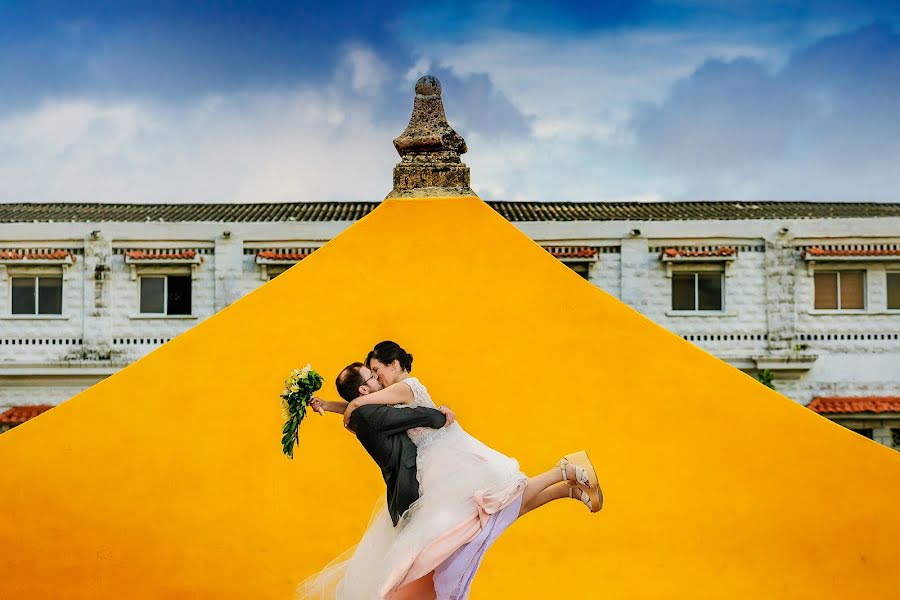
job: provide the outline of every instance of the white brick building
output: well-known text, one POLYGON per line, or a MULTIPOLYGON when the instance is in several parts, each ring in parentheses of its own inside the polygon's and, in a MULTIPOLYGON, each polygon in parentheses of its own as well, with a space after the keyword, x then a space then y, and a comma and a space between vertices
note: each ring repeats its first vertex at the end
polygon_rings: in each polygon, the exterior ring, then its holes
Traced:
MULTIPOLYGON (((755 377, 766 369, 780 392, 831 417, 887 445, 900 446, 900 204, 767 202, 613 203, 491 203, 497 211, 583 276, 663 326, 755 377)), ((311 203, 303 204, 106 205, 96 204, 0 204, 0 412, 20 405, 57 404, 135 360, 249 292, 298 261, 374 208, 378 203, 311 203)))

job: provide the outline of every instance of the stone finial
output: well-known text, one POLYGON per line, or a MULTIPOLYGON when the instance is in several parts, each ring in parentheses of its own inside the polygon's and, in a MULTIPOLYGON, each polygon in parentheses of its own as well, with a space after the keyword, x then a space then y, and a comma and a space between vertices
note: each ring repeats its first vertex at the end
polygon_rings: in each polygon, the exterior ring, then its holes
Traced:
POLYGON ((465 141, 447 122, 441 97, 441 84, 436 77, 427 74, 418 80, 415 87, 416 92, 411 118, 405 131, 393 142, 402 160, 395 166, 393 174, 393 189, 387 197, 475 196, 470 187, 470 170, 459 157, 468 150, 465 141))

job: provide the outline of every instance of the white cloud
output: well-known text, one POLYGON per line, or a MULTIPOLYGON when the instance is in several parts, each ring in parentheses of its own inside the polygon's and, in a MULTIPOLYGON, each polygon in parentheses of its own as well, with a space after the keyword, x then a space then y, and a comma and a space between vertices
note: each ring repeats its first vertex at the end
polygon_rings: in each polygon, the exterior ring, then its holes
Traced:
POLYGON ((375 50, 359 45, 345 47, 330 82, 287 89, 207 95, 180 103, 79 97, 49 99, 25 111, 0 117, 0 201, 226 202, 379 200, 390 190, 392 166, 399 160, 390 142, 406 127, 415 77, 435 66, 442 79, 448 119, 467 138, 473 186, 485 199, 567 201, 690 199, 894 199, 900 182, 891 161, 897 154, 897 75, 897 35, 876 29, 848 39, 830 39, 792 56, 777 44, 743 43, 744 37, 691 33, 616 31, 562 39, 493 31, 461 43, 431 43, 408 69, 394 74, 375 50))
POLYGON ((423 57, 419 57, 407 71, 405 75, 405 80, 412 85, 415 82, 424 74, 430 73, 432 66, 432 62, 429 58, 423 57))
POLYGON ((421 57, 448 66, 461 75, 485 73, 522 113, 534 116, 533 129, 538 138, 564 137, 572 139, 587 135, 602 140, 613 139, 622 124, 630 118, 635 102, 661 102, 672 83, 689 75, 710 56, 725 59, 747 56, 775 64, 780 58, 780 51, 768 46, 739 42, 740 37, 694 33, 639 31, 605 32, 582 36, 553 37, 490 31, 471 41, 422 45, 418 50, 421 57))
POLYGON ((635 162, 642 161, 679 180, 682 194, 694 197, 750 199, 849 200, 897 201, 900 179, 893 165, 900 149, 900 122, 897 118, 900 99, 900 37, 887 26, 873 25, 848 33, 828 37, 794 54, 781 70, 771 73, 753 60, 710 61, 674 86, 664 102, 640 109, 632 125, 636 140, 635 162))
POLYGON ((347 55, 345 64, 354 66, 348 79, 343 65, 331 85, 265 93, 213 95, 175 106, 149 102, 89 100, 78 98, 48 100, 34 109, 0 118, 0 202, 69 201, 147 202, 379 200, 390 190, 392 165, 398 160, 390 143, 403 126, 376 124, 367 95, 384 81, 383 64, 370 52, 353 48, 347 55))
MULTIPOLYGON (((476 131, 466 131, 470 152, 466 160, 472 168, 473 187, 486 198, 517 200, 565 200, 569 201, 642 200, 676 197, 684 193, 684 182, 663 172, 647 168, 634 158, 634 137, 630 127, 634 111, 643 103, 663 102, 672 84, 689 76, 711 56, 726 59, 750 56, 774 69, 788 52, 782 45, 746 42, 750 35, 692 32, 616 30, 566 37, 493 31, 486 31, 473 39, 452 43, 423 42, 417 49, 419 65, 441 64, 461 80, 475 76, 488 77, 494 86, 528 121, 530 138, 485 138, 476 131)), ((451 124, 455 124, 454 106, 446 107, 451 124)))
POLYGON ((133 103, 125 103, 104 107, 90 101, 80 100, 67 101, 53 100, 45 103, 38 109, 32 112, 13 115, 6 119, 0 129, 0 145, 8 152, 17 149, 36 155, 50 157, 63 155, 73 148, 84 144, 89 138, 95 155, 106 155, 112 153, 124 142, 144 132, 152 131, 158 127, 158 122, 139 106, 133 103))
POLYGON ((782 43, 765 43, 766 35, 733 33, 619 31, 564 38, 495 32, 467 41, 421 47, 422 58, 447 65, 461 77, 483 72, 520 112, 529 116, 530 140, 493 139, 482 148, 477 137, 469 135, 474 187, 493 198, 575 201, 665 199, 775 199, 896 201, 900 181, 890 161, 898 149, 897 112, 897 35, 882 25, 823 38, 793 53, 782 43))
POLYGON ((376 94, 390 78, 389 67, 369 48, 356 46, 351 48, 346 52, 344 61, 350 73, 351 88, 358 94, 376 94))

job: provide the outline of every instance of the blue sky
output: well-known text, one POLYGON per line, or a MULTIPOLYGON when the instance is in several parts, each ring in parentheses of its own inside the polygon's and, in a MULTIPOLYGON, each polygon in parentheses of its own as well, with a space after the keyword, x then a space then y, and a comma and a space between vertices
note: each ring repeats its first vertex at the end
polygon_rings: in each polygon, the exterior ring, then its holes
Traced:
POLYGON ((414 80, 428 71, 441 78, 449 121, 467 139, 474 188, 485 199, 558 201, 647 200, 900 200, 900 3, 852 1, 759 3, 746 1, 568 2, 415 2, 329 3, 156 1, 0 2, 0 201, 221 202, 258 201, 377 200, 389 191, 396 155, 390 142, 407 124, 414 80))

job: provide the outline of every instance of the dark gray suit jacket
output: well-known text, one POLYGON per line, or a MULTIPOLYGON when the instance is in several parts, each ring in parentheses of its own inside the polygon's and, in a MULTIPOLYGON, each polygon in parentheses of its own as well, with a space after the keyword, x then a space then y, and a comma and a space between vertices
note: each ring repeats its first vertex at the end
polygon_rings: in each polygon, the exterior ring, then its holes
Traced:
POLYGON ((400 409, 383 405, 364 405, 354 410, 350 417, 349 425, 365 449, 380 467, 387 489, 387 497, 388 509, 395 527, 400 517, 419 496, 416 466, 417 449, 405 432, 409 429, 418 427, 441 428, 446 424, 446 417, 436 409, 421 407, 400 409))

